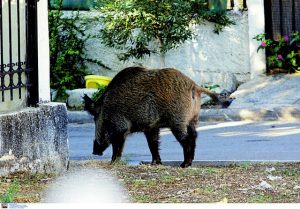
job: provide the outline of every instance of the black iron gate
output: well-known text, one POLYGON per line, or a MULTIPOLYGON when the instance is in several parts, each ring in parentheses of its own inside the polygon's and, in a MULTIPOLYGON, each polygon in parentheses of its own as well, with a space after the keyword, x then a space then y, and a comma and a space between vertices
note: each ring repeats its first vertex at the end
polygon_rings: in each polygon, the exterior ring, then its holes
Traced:
POLYGON ((0 7, 0 60, 1 64, 0 73, 0 105, 8 100, 12 101, 24 97, 29 106, 35 106, 38 102, 38 71, 37 24, 37 0, 1 0, 0 7))
POLYGON ((38 80, 38 31, 37 24, 38 26, 37 17, 37 1, 39 0, 27 0, 27 38, 27 57, 26 61, 27 65, 27 69, 30 69, 27 79, 28 91, 28 98, 27 102, 29 106, 36 106, 39 101, 38 102, 39 98, 38 91, 39 93, 38 80))
POLYGON ((266 27, 265 29, 267 34, 269 38, 279 39, 281 36, 285 35, 289 35, 294 32, 296 31, 300 31, 300 0, 264 0, 265 11, 266 27))

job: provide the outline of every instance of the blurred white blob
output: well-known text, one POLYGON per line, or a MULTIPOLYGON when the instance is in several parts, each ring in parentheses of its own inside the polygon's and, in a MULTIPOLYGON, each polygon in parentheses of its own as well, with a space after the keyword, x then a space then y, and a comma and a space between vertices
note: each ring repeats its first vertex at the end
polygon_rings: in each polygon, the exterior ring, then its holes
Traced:
POLYGON ((118 181, 117 179, 113 177, 109 174, 102 170, 98 169, 83 169, 66 173, 64 176, 60 177, 45 191, 41 202, 48 203, 124 203, 129 202, 129 198, 126 191, 118 181))

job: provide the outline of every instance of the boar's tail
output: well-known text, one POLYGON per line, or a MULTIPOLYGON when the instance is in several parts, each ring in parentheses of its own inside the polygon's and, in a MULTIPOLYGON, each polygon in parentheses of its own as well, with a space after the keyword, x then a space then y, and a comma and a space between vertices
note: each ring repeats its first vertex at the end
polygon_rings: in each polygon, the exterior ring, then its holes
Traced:
POLYGON ((203 92, 204 93, 212 98, 214 102, 218 103, 218 104, 222 105, 222 108, 226 108, 231 104, 232 100, 230 99, 226 99, 220 98, 220 95, 214 92, 210 91, 207 89, 202 87, 198 87, 198 89, 200 92, 201 93, 203 92))

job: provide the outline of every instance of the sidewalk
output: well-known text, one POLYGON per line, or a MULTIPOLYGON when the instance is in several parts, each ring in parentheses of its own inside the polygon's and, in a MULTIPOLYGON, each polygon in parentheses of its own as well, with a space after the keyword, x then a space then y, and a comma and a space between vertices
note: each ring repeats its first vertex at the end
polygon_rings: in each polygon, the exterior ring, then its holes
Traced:
MULTIPOLYGON (((300 121, 300 105, 291 106, 277 107, 272 109, 264 108, 238 108, 216 109, 201 109, 200 116, 199 120, 203 122, 220 121, 238 121, 242 120, 261 121, 287 121, 291 122, 300 121)), ((84 111, 68 111, 68 117, 69 123, 94 123, 94 118, 88 112, 84 111)))
POLYGON ((293 106, 289 106, 270 108, 254 108, 256 107, 250 108, 239 108, 217 109, 201 109, 200 116, 200 121, 238 121, 242 120, 261 121, 287 121, 291 122, 300 121, 300 106, 295 105, 293 106))

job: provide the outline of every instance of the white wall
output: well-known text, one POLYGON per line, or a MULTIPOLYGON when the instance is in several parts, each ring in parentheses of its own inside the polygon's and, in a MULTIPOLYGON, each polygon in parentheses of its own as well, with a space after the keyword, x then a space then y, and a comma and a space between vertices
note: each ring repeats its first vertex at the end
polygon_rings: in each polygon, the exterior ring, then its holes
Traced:
MULTIPOLYGON (((249 79, 250 73, 249 59, 248 26, 248 17, 247 12, 243 13, 234 14, 230 16, 237 24, 225 28, 219 35, 213 32, 214 26, 212 23, 207 22, 206 25, 200 25, 195 28, 197 36, 194 40, 188 40, 180 47, 167 53, 166 58, 166 66, 177 68, 179 69, 199 83, 208 82, 217 74, 224 73, 233 73, 241 83, 249 79)), ((159 67, 159 58, 156 56, 143 60, 144 65, 152 67, 159 67)))
MULTIPOLYGON (((208 22, 204 25, 194 27, 198 36, 193 40, 188 40, 181 46, 174 50, 169 51, 166 55, 166 67, 173 67, 182 71, 200 84, 214 82, 213 79, 221 74, 223 78, 228 74, 234 74, 239 82, 244 82, 250 79, 249 45, 248 24, 248 11, 233 13, 229 16, 234 20, 236 24, 226 28, 218 35, 213 32, 214 25, 208 22)), ((119 52, 114 49, 106 47, 102 44, 99 39, 89 39, 86 44, 86 55, 90 58, 100 60, 106 65, 113 69, 112 71, 107 71, 94 64, 88 64, 90 74, 100 74, 110 76, 114 76, 120 69, 140 63, 149 68, 161 68, 159 55, 154 55, 141 60, 131 60, 125 63, 119 61, 116 54, 119 52)), ((85 12, 81 12, 80 17, 82 20, 81 26, 85 29, 86 34, 98 34, 102 24, 92 19, 98 13, 85 12)), ((70 12, 65 12, 66 17, 70 15, 70 12)))
POLYGON ((38 3, 38 57, 39 79, 39 102, 46 102, 50 101, 50 65, 49 44, 48 19, 48 0, 39 0, 38 3))
MULTIPOLYGON (((166 55, 166 67, 173 67, 182 71, 198 83, 200 84, 207 83, 215 83, 216 78, 221 79, 225 79, 234 75, 240 84, 258 76, 265 75, 266 68, 265 59, 265 55, 263 51, 257 52, 257 48, 259 44, 253 37, 258 34, 264 33, 264 7, 263 0, 253 0, 247 1, 248 7, 248 11, 239 11, 235 10, 230 12, 230 17, 237 23, 226 28, 218 35, 213 32, 213 24, 208 22, 204 25, 195 27, 197 37, 193 40, 188 40, 181 46, 174 50, 169 51, 166 55)), ((141 60, 130 60, 125 63, 119 61, 116 55, 119 51, 104 46, 99 39, 89 39, 86 44, 86 54, 88 58, 99 60, 112 69, 111 71, 106 70, 94 64, 89 63, 88 68, 89 74, 97 74, 109 76, 114 76, 117 72, 126 67, 138 64, 141 64, 149 68, 160 68, 161 64, 159 55, 154 55, 141 60)), ((87 34, 97 35, 102 26, 100 22, 94 18, 100 15, 96 12, 80 12, 81 25, 85 30, 87 34)), ((70 16, 71 12, 65 12, 65 16, 70 16)))
POLYGON ((249 23, 249 43, 250 63, 251 79, 266 75, 266 61, 265 52, 261 49, 258 53, 257 51, 257 47, 258 47, 260 43, 253 39, 257 34, 260 34, 265 32, 265 27, 264 6, 264 0, 250 0, 252 1, 248 1, 247 0, 249 13, 248 12, 249 18, 248 17, 249 23))

